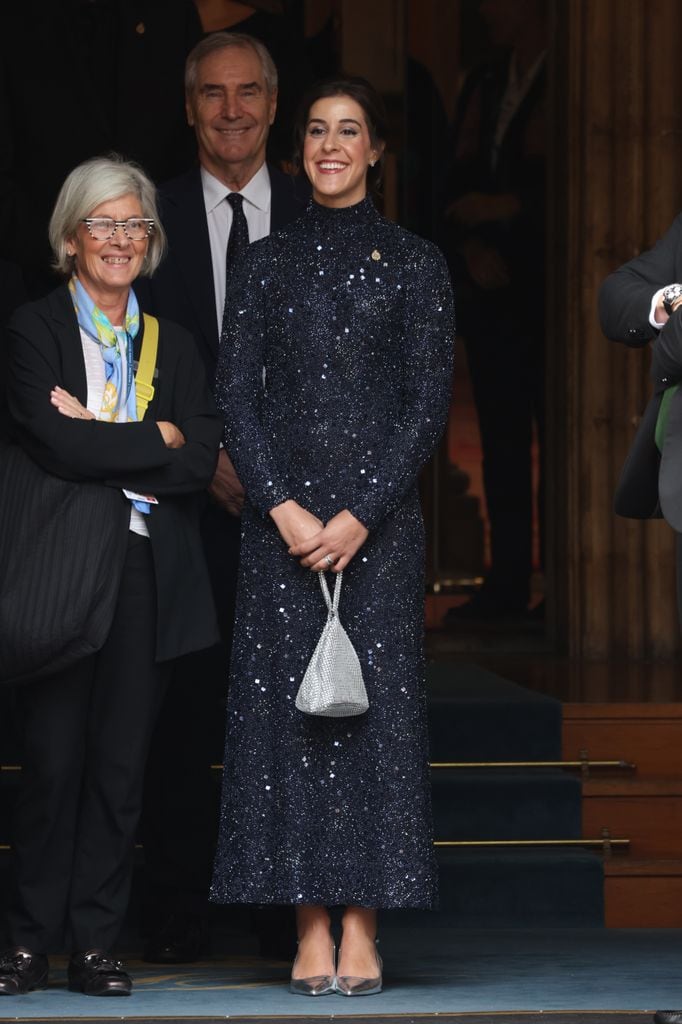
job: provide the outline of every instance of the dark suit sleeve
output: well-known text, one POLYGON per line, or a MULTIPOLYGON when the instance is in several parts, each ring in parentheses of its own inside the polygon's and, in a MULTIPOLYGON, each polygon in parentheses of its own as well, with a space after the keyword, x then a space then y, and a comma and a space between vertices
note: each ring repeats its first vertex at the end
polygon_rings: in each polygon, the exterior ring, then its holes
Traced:
POLYGON ((660 391, 682 380, 682 312, 678 309, 672 315, 659 333, 654 343, 652 350, 651 376, 653 380, 655 391, 660 391))
POLYGON ((599 294, 599 313, 602 330, 610 340, 622 342, 630 346, 639 347, 647 343, 658 334, 649 321, 651 305, 654 294, 661 288, 679 280, 682 273, 680 262, 682 255, 682 213, 675 220, 665 235, 649 250, 634 258, 614 272, 604 281, 599 294))
MULTIPOLYGON (((190 334, 177 326, 162 324, 160 334, 160 356, 161 360, 159 386, 166 389, 166 398, 171 399, 163 406, 171 408, 168 419, 182 430, 186 443, 181 448, 168 450, 169 459, 164 465, 124 474, 108 483, 144 493, 152 493, 157 496, 185 494, 203 490, 210 482, 215 471, 222 428, 222 423, 207 383, 204 367, 190 334)), ((152 406, 147 415, 154 413, 152 406)))
POLYGON ((65 478, 102 480, 125 471, 155 468, 168 464, 172 458, 154 421, 114 424, 92 420, 73 419, 59 413, 50 403, 50 392, 57 385, 64 385, 59 344, 53 327, 33 304, 19 308, 11 319, 7 331, 9 354, 8 381, 8 404, 11 417, 20 434, 22 444, 33 458, 50 471, 65 478))

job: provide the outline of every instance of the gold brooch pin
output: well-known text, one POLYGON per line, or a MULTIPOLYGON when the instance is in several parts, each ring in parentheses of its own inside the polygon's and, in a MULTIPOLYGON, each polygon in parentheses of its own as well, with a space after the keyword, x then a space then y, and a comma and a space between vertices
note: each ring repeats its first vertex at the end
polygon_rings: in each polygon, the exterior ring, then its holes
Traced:
POLYGON ((378 262, 381 258, 381 253, 376 249, 375 248, 371 254, 372 261, 373 260, 378 262))

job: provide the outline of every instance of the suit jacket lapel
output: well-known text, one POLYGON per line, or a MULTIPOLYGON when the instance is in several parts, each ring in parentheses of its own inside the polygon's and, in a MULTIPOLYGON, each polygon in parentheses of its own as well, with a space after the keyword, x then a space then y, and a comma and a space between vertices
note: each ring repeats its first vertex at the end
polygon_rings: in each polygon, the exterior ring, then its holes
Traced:
POLYGON ((215 315, 216 305, 210 244, 199 168, 184 176, 178 190, 163 196, 163 221, 169 225, 169 233, 174 239, 173 258, 177 260, 182 280, 186 282, 187 294, 202 334, 202 341, 216 359, 219 340, 215 315))
POLYGON ((280 171, 275 167, 268 165, 271 185, 271 216, 270 231, 274 232, 282 228, 303 214, 311 191, 304 180, 295 178, 280 171))
POLYGON ((51 293, 48 299, 49 303, 50 313, 54 321, 56 334, 59 340, 63 377, 63 386, 84 405, 87 403, 87 382, 83 352, 78 322, 68 288, 64 286, 51 293))

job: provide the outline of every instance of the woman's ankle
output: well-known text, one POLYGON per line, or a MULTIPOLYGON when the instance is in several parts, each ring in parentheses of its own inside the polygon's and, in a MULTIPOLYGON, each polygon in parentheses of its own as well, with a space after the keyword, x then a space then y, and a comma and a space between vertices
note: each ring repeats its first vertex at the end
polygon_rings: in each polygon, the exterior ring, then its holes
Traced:
POLYGON ((371 942, 376 942, 378 921, 377 912, 368 908, 347 908, 342 919, 343 936, 348 938, 352 941, 365 939, 371 942))
POLYGON ((296 908, 297 935, 299 943, 305 940, 314 939, 331 938, 331 919, 325 907, 305 906, 296 908))

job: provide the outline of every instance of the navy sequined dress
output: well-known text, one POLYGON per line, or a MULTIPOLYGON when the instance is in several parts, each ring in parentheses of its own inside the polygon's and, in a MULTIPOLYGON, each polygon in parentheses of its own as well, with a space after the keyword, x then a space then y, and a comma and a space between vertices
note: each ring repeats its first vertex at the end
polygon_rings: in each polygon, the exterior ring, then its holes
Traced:
POLYGON ((225 443, 247 491, 229 696, 221 823, 211 896, 214 902, 430 907, 436 903, 437 887, 432 841, 423 661, 423 527, 416 486, 419 470, 432 453, 443 430, 449 404, 454 327, 450 282, 441 253, 432 245, 381 217, 368 197, 354 206, 334 210, 312 203, 304 217, 251 246, 228 302, 217 377, 217 400, 226 421, 225 443), (327 616, 317 576, 290 556, 267 512, 290 497, 325 521, 346 507, 369 528, 369 537, 344 573, 339 616, 360 658, 371 707, 364 717, 333 719, 306 716, 294 708, 296 693, 327 616))

